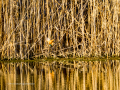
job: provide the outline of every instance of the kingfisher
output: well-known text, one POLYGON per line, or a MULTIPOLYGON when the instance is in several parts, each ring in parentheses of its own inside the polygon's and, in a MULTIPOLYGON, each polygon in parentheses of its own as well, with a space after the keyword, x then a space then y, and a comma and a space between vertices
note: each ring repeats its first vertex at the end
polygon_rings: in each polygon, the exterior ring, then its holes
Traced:
POLYGON ((48 41, 49 46, 53 46, 54 42, 53 43, 54 39, 50 40, 51 39, 47 38, 47 43, 48 41))

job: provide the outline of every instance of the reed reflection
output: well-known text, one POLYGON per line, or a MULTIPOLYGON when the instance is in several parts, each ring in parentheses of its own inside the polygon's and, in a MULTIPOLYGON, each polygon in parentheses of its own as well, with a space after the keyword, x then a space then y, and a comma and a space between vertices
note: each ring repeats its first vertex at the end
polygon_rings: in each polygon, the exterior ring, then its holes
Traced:
POLYGON ((72 60, 74 61, 60 62, 55 61, 53 62, 47 62, 49 61, 43 62, 20 62, 6 63, 4 62, 0 63, 0 86, 1 90, 3 89, 10 90, 19 90, 43 90, 120 90, 120 61, 116 60, 106 61, 76 61, 72 60))

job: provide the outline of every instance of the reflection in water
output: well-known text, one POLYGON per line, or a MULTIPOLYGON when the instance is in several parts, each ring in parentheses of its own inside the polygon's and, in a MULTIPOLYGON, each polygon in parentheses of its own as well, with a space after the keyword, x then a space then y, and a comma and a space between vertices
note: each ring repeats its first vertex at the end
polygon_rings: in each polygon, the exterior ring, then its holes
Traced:
POLYGON ((0 63, 0 89, 3 90, 3 89, 8 90, 51 90, 120 90, 120 61, 118 60, 115 61, 113 60, 109 61, 77 61, 59 62, 56 61, 52 62, 47 62, 49 61, 43 62, 18 62, 8 63, 4 62, 0 63))

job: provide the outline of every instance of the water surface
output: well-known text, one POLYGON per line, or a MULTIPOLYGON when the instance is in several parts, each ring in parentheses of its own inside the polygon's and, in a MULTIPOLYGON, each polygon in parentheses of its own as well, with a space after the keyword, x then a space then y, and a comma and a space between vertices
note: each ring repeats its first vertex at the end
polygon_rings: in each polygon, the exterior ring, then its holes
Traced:
POLYGON ((84 61, 74 60, 50 61, 44 61, 38 60, 40 61, 14 62, 0 62, 0 90, 120 90, 120 61, 118 60, 113 60, 93 61, 84 61))

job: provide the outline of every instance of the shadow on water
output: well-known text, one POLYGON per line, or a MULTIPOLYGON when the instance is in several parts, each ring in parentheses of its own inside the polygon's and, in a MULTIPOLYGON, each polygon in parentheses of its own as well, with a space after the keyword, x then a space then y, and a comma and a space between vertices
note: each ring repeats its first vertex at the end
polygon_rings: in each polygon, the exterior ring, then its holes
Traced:
POLYGON ((1 62, 0 65, 0 86, 1 90, 5 89, 6 90, 16 90, 14 89, 21 90, 120 90, 120 61, 118 60, 114 60, 96 61, 81 61, 72 60, 68 61, 50 61, 52 62, 46 61, 42 62, 38 61, 30 62, 1 62))

